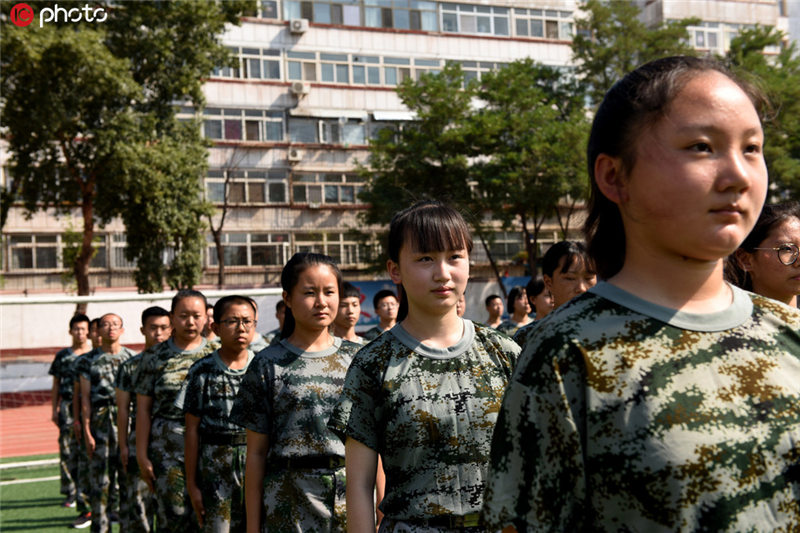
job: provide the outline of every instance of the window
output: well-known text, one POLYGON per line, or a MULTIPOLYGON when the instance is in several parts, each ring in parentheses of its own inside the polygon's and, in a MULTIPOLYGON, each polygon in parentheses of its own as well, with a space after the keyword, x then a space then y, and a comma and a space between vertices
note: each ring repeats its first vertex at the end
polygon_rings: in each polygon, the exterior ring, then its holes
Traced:
POLYGON ((503 63, 466 61, 462 61, 461 65, 465 80, 465 82, 475 79, 480 79, 484 73, 499 69, 506 65, 503 63))
MULTIPOLYGON (((61 235, 40 235, 10 235, 7 240, 10 270, 63 270, 63 243, 61 235)), ((96 235, 94 246, 96 252, 89 265, 92 269, 106 269, 108 265, 106 235, 96 235)))
POLYGON ((312 119, 297 118, 291 117, 288 122, 289 136, 290 142, 297 143, 317 143, 318 141, 317 121, 312 119))
POLYGON ((513 12, 515 35, 523 37, 533 37, 560 40, 571 40, 574 32, 573 12, 566 11, 533 9, 525 9, 515 8, 513 12))
POLYGON ((366 144, 365 133, 365 127, 362 122, 354 120, 339 119, 337 120, 328 120, 322 121, 322 142, 332 144, 355 145, 362 145, 366 144))
POLYGON ((279 18, 278 8, 278 4, 277 0, 262 0, 261 3, 261 14, 260 12, 262 18, 277 19, 279 18))
POLYGON ((305 52, 289 51, 287 54, 287 76, 289 80, 317 81, 316 65, 317 52, 305 52))
POLYGON ((364 15, 364 25, 369 27, 403 29, 404 30, 438 31, 438 26, 436 14, 436 2, 413 0, 365 0, 364 15))
POLYGON ((208 139, 258 141, 280 141, 284 140, 283 125, 283 111, 269 110, 205 108, 204 113, 204 136, 208 139))
POLYGON ((505 36, 509 35, 509 9, 505 7, 497 7, 481 5, 442 3, 442 30, 446 32, 505 36))
POLYGON ((270 49, 248 48, 241 48, 241 69, 244 78, 251 79, 270 79, 277 80, 281 79, 280 72, 280 51, 270 49))
POLYGON ((320 53, 320 79, 324 82, 349 83, 349 67, 347 54, 340 54, 320 53))
POLYGON ((225 178, 228 177, 227 190, 228 202, 232 204, 244 203, 249 204, 280 203, 287 203, 287 183, 285 170, 279 169, 249 169, 243 170, 239 169, 223 170, 212 169, 207 172, 206 185, 206 197, 211 202, 220 204, 225 202, 225 178))
POLYGON ((111 256, 111 260, 112 268, 117 269, 128 269, 136 267, 136 261, 128 261, 125 256, 125 252, 127 247, 126 234, 124 233, 116 233, 112 235, 111 248, 112 251, 111 256))
POLYGON ((354 174, 330 173, 298 173, 293 176, 292 185, 293 204, 311 204, 346 205, 359 203, 358 196, 364 185, 363 179, 354 174))
MULTIPOLYGON (((276 266, 283 265, 288 259, 288 248, 289 238, 288 234, 254 233, 224 233, 221 237, 221 243, 223 247, 223 255, 226 266, 276 266)), ((208 235, 207 239, 208 245, 207 253, 208 257, 208 265, 212 267, 218 266, 217 252, 212 236, 208 235)))

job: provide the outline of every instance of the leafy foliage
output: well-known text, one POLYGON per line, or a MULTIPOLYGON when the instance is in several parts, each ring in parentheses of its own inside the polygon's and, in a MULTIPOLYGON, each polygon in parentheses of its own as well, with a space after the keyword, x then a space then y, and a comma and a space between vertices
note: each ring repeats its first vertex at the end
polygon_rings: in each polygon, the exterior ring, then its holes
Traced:
POLYGON ((770 104, 763 121, 766 139, 764 150, 771 181, 771 201, 776 202, 800 198, 800 56, 795 42, 786 43, 784 34, 774 28, 759 26, 743 31, 732 40, 730 49, 724 60, 739 75, 760 87, 766 95, 770 104), (766 47, 773 47, 779 50, 778 55, 764 54, 766 47))
POLYGON ((641 64, 662 57, 674 55, 696 55, 695 51, 689 44, 687 26, 700 23, 699 19, 684 19, 663 24, 657 28, 649 28, 638 18, 640 10, 633 2, 615 1, 587 0, 582 8, 586 15, 576 19, 577 34, 573 37, 572 50, 578 77, 586 83, 591 101, 598 105, 609 88, 618 80, 641 64))

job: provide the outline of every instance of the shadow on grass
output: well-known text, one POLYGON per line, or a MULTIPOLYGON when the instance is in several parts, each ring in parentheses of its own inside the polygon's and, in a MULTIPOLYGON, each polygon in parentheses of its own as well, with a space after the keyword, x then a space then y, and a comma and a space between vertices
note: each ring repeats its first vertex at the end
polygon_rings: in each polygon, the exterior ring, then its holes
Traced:
MULTIPOLYGON (((50 507, 54 506, 59 507, 63 499, 61 498, 41 498, 34 500, 17 500, 4 498, 2 506, 4 511, 19 509, 50 507)), ((3 488, 4 492, 9 489, 3 488)))
POLYGON ((41 531, 48 528, 68 528, 74 520, 74 517, 43 517, 41 518, 30 518, 7 520, 2 520, 2 531, 41 531))

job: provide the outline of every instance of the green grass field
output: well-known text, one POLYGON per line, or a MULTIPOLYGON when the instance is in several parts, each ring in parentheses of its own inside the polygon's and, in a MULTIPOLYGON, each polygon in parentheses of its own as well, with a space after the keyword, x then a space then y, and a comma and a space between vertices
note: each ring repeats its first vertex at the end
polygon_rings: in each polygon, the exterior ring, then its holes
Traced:
MULTIPOLYGON (((63 508, 60 505, 64 498, 59 492, 60 480, 41 481, 41 479, 59 476, 58 464, 18 468, 0 469, 0 523, 0 529, 3 533, 17 531, 26 531, 47 533, 54 532, 64 532, 78 515, 75 509, 63 508), (6 484, 12 481, 16 483, 6 484)), ((36 456, 1 460, 0 464, 5 464, 36 460, 52 459, 57 456, 36 456)), ((116 524, 113 531, 118 531, 116 524)))

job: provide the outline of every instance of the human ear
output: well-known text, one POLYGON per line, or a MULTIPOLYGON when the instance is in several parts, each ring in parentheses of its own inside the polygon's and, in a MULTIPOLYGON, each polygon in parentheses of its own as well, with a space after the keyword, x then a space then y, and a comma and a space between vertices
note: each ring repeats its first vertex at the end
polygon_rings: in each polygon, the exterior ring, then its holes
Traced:
POLYGON ((220 336, 219 332, 220 328, 220 326, 215 320, 211 325, 211 329, 215 335, 219 337, 220 336))
POLYGON ((751 254, 740 248, 734 252, 734 258, 742 269, 743 270, 748 272, 752 270, 752 259, 751 254))
POLYGON ((615 157, 600 153, 597 157, 594 164, 594 180, 603 195, 616 204, 625 203, 628 199, 626 184, 623 178, 624 176, 622 161, 620 157, 615 157))
POLYGON ((291 308, 289 296, 289 293, 286 291, 282 291, 282 299, 287 308, 291 308))
POLYGON ((399 264, 391 260, 387 260, 387 271, 394 284, 401 284, 402 282, 401 276, 399 268, 399 264))
POLYGON ((545 274, 543 274, 542 278, 545 286, 548 291, 552 293, 552 285, 553 281, 551 277, 545 274))

